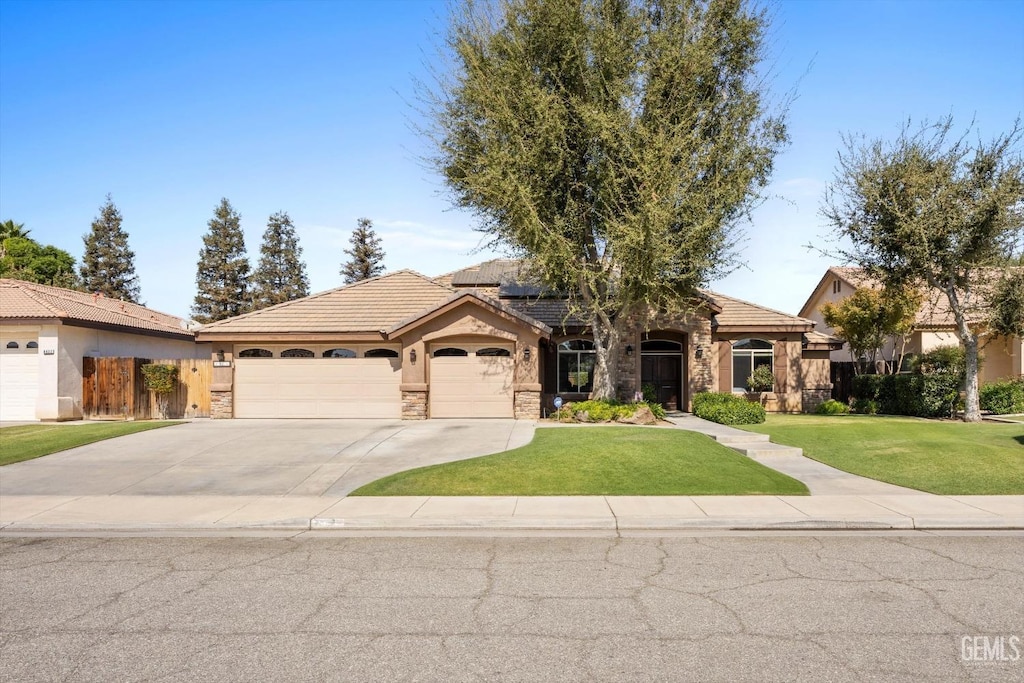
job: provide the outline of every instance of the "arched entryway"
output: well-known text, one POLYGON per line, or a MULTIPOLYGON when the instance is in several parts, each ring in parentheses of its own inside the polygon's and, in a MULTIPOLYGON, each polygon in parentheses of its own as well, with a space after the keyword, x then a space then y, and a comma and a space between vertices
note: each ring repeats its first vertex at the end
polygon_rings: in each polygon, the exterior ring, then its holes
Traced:
POLYGON ((682 339, 656 338, 641 340, 641 389, 646 395, 653 390, 657 401, 668 410, 682 410, 686 405, 684 374, 685 372, 684 352, 685 345, 682 339))

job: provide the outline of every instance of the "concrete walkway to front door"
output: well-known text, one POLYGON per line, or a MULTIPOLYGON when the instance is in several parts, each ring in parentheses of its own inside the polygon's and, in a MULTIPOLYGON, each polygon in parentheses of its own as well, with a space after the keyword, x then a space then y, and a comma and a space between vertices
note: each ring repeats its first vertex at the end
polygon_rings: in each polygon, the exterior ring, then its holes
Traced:
POLYGON ((747 431, 705 420, 690 414, 673 414, 666 419, 679 428, 702 433, 768 467, 788 475, 806 484, 812 495, 917 495, 928 496, 933 494, 894 485, 863 477, 839 470, 804 456, 800 448, 771 443, 767 435, 747 431))

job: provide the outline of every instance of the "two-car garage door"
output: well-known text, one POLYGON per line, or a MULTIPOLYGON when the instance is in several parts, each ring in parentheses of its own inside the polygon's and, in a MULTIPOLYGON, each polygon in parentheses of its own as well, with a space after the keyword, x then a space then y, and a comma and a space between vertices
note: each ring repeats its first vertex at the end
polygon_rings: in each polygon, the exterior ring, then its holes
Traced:
POLYGON ((237 418, 397 418, 401 417, 400 363, 397 358, 360 358, 338 359, 310 358, 238 358, 235 362, 235 384, 234 413, 237 418))

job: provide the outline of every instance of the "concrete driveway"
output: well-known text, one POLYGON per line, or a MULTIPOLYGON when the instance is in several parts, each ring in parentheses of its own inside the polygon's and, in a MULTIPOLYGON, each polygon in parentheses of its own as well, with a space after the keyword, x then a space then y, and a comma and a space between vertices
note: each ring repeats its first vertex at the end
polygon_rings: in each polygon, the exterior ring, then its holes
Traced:
POLYGON ((402 470, 498 452, 526 444, 533 438, 535 422, 511 420, 436 420, 424 421, 376 420, 203 420, 104 441, 0 468, 0 496, 182 495, 344 496, 365 483, 402 470))

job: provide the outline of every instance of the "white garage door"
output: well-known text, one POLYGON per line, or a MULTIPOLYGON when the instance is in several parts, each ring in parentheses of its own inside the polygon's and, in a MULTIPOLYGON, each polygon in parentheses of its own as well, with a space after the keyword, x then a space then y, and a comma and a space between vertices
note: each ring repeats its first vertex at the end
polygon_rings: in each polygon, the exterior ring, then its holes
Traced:
POLYGON ((454 345, 434 348, 430 361, 430 384, 429 388, 430 418, 513 418, 513 360, 510 347, 454 345))
POLYGON ((400 362, 397 358, 240 358, 235 360, 234 393, 234 415, 239 418, 397 418, 401 417, 400 362))
POLYGON ((36 339, 20 338, 16 341, 3 340, 0 344, 0 420, 17 421, 36 419, 36 402, 38 394, 38 375, 39 359, 36 339), (17 348, 8 348, 8 344, 17 344, 17 348), (30 342, 34 347, 29 347, 30 342))

